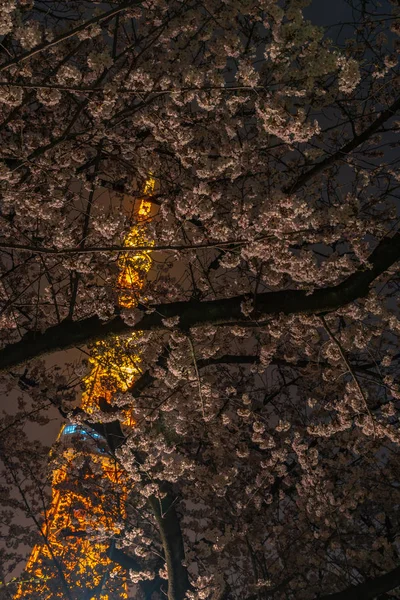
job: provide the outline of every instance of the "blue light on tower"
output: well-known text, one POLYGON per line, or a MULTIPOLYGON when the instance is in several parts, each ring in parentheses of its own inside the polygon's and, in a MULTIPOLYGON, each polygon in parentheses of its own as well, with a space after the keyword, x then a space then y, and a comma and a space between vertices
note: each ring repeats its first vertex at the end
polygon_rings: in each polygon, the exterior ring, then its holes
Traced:
POLYGON ((64 427, 62 434, 65 435, 71 435, 75 434, 84 437, 92 439, 101 439, 102 437, 98 432, 92 431, 88 432, 78 424, 69 424, 64 427))

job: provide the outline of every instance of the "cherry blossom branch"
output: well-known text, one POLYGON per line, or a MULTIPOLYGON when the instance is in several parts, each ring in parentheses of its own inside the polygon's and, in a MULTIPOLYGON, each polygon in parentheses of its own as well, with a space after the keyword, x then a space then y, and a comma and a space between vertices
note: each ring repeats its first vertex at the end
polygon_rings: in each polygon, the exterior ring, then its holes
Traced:
MULTIPOLYGON (((86 239, 89 229, 90 220, 95 196, 94 190, 93 188, 89 194, 87 202, 83 226, 79 248, 84 248, 86 244, 86 239)), ((71 271, 71 296, 68 316, 72 319, 78 293, 78 289, 81 276, 77 271, 71 271)), ((94 164, 94 172, 89 176, 89 180, 93 181, 98 174, 101 159, 103 144, 103 140, 101 140, 98 147, 94 164)))
POLYGON ((301 290, 288 290, 258 294, 251 317, 244 316, 241 309, 243 303, 248 299, 246 295, 202 302, 196 301, 181 301, 157 305, 151 307, 139 305, 138 309, 147 313, 134 324, 126 323, 119 315, 104 323, 97 315, 78 321, 65 320, 61 324, 48 328, 44 333, 30 332, 23 336, 21 340, 13 344, 6 345, 0 352, 0 371, 48 353, 90 343, 108 336, 125 334, 131 331, 168 330, 165 319, 178 319, 180 329, 186 331, 192 327, 213 324, 221 326, 239 324, 246 327, 257 327, 266 322, 272 315, 283 314, 322 314, 334 311, 360 298, 367 296, 371 284, 400 258, 400 232, 390 238, 384 238, 369 257, 368 266, 361 266, 341 283, 330 287, 318 289, 311 293, 301 290))
POLYGON ((45 42, 26 52, 8 61, 0 66, 0 73, 12 66, 20 63, 43 51, 60 43, 74 36, 87 28, 91 25, 113 17, 123 11, 136 5, 141 4, 142 0, 130 0, 109 11, 96 16, 74 28, 54 38, 53 40, 45 42))
MULTIPOLYGON (((142 89, 135 87, 134 89, 118 88, 118 93, 125 93, 134 95, 141 94, 155 94, 159 95, 172 94, 181 94, 191 92, 217 91, 228 92, 247 91, 245 92, 265 90, 265 86, 237 86, 205 85, 207 86, 196 87, 192 86, 177 88, 153 88, 152 90, 142 89)), ((104 88, 100 87, 91 87, 73 86, 39 83, 16 83, 9 81, 0 81, 0 87, 13 87, 25 89, 46 89, 79 93, 88 93, 105 92, 104 88)))
POLYGON ((396 101, 391 104, 388 108, 381 112, 380 116, 363 132, 344 145, 338 150, 315 165, 298 178, 293 184, 287 186, 282 190, 286 193, 293 194, 297 192, 317 175, 324 171, 336 162, 342 160, 351 152, 367 140, 388 120, 400 109, 400 97, 396 101))
MULTIPOLYGON (((56 74, 58 70, 70 60, 76 53, 80 51, 84 43, 84 40, 81 40, 76 46, 59 61, 53 69, 51 69, 44 79, 44 82, 48 81, 52 77, 56 74)), ((16 117, 23 107, 30 103, 35 96, 35 92, 33 91, 28 94, 26 94, 21 103, 13 108, 6 118, 2 122, 0 125, 0 129, 3 129, 10 122, 16 117)), ((12 84, 8 81, 8 87, 12 84)), ((15 87, 13 82, 13 87, 15 87)))
MULTIPOLYGON (((261 241, 274 237, 270 235, 264 235, 251 240, 247 239, 208 242, 197 244, 175 245, 154 245, 132 246, 132 247, 120 245, 89 247, 63 248, 59 249, 55 248, 41 247, 37 247, 34 245, 14 244, 7 242, 0 242, 0 249, 22 251, 29 251, 36 254, 57 255, 71 255, 90 254, 108 252, 116 252, 133 253, 145 251, 179 251, 216 248, 230 246, 235 246, 251 244, 257 241, 261 241)), ((297 236, 300 232, 293 232, 297 236)))
MULTIPOLYGON (((260 359, 259 355, 252 355, 226 354, 221 356, 197 360, 197 366, 199 370, 210 367, 222 364, 237 365, 242 365, 247 364, 251 365, 260 363, 260 359)), ((156 377, 152 375, 150 370, 146 370, 139 378, 135 380, 128 392, 135 398, 139 397, 144 390, 152 385, 156 377)), ((302 360, 294 362, 290 362, 283 359, 275 358, 270 361, 270 366, 281 366, 296 369, 306 368, 311 364, 324 368, 332 366, 329 363, 315 362, 314 361, 302 360)), ((367 369, 374 366, 374 363, 365 363, 365 364, 353 366, 354 370, 373 376, 377 374, 367 369)), ((168 347, 160 356, 156 364, 165 369, 166 363, 169 352, 168 347)))

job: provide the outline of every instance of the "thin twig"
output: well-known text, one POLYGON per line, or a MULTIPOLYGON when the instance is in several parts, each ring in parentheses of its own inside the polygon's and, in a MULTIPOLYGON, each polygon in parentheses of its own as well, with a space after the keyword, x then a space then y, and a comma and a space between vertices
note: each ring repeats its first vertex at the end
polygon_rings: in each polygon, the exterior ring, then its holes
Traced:
POLYGON ((203 420, 205 418, 204 399, 203 399, 201 387, 201 382, 200 375, 197 363, 197 359, 196 359, 194 347, 190 334, 188 334, 187 337, 190 347, 194 366, 197 378, 199 395, 202 407, 203 420))
POLYGON ((345 352, 343 347, 340 342, 333 333, 326 321, 324 316, 322 314, 319 318, 325 329, 331 339, 335 344, 339 350, 341 356, 343 360, 347 367, 348 371, 351 375, 364 402, 365 408, 371 420, 372 425, 374 434, 374 437, 376 437, 375 424, 372 414, 368 406, 367 399, 359 381, 357 374, 348 360, 345 352))
MULTIPOLYGON (((159 95, 172 94, 182 94, 192 92, 203 92, 212 91, 231 92, 244 91, 248 92, 253 91, 265 90, 265 86, 228 86, 208 85, 210 86, 197 87, 191 86, 179 88, 155 88, 148 90, 138 88, 130 89, 121 87, 117 90, 119 94, 124 93, 136 95, 141 93, 146 94, 155 94, 159 95)), ((70 92, 79 93, 90 93, 103 92, 108 91, 103 87, 93 87, 73 86, 52 84, 40 83, 15 83, 11 81, 0 81, 0 87, 13 87, 25 89, 46 89, 70 92)))

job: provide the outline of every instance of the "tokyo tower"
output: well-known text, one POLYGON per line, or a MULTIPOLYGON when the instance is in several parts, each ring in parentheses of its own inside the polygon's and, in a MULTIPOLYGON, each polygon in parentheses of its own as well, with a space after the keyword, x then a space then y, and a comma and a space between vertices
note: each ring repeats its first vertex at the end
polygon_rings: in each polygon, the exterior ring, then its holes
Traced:
MULTIPOLYGON (((46 512, 41 534, 41 542, 34 547, 28 560, 23 576, 13 600, 52 600, 60 598, 64 600, 89 600, 93 597, 103 600, 123 600, 128 597, 127 572, 110 559, 110 539, 119 534, 125 516, 126 486, 123 471, 112 456, 107 453, 104 441, 100 435, 88 427, 77 424, 63 425, 57 440, 56 465, 53 470, 51 479, 52 491, 51 502, 46 512)), ((134 335, 97 342, 90 357, 91 371, 84 381, 81 408, 89 415, 99 409, 102 402, 110 402, 115 392, 126 392, 140 373, 140 359, 134 335)), ((144 285, 145 277, 151 266, 150 251, 130 252, 121 252, 118 260, 119 272, 117 284, 119 306, 125 309, 136 305, 135 295, 144 285)), ((150 177, 146 182, 136 215, 136 223, 124 240, 124 247, 149 245, 146 235, 146 224, 149 220, 152 206, 151 199, 156 181, 150 177)), ((131 414, 126 414, 124 428, 134 426, 131 414)))

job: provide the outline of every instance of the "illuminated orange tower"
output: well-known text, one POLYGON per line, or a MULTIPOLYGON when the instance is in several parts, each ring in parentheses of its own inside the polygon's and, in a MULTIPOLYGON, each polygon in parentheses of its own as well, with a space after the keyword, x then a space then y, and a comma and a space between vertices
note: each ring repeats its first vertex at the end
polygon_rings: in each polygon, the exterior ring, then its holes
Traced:
MULTIPOLYGON (((93 597, 102 600, 123 600, 127 598, 127 581, 126 572, 109 559, 110 538, 119 534, 125 515, 126 486, 123 472, 108 451, 100 435, 89 429, 76 424, 69 424, 62 427, 57 441, 58 449, 54 454, 56 463, 52 473, 52 497, 41 532, 42 542, 33 548, 25 569, 24 581, 19 584, 14 600, 52 600, 60 598, 67 600, 89 600, 93 597)), ((137 334, 100 341, 95 345, 90 360, 92 370, 84 380, 81 408, 87 413, 94 413, 99 407, 101 401, 110 402, 114 393, 127 391, 140 372, 140 354, 135 339, 137 334)), ((126 308, 134 307, 137 301, 135 295, 144 285, 145 277, 151 266, 150 251, 135 252, 130 249, 121 253, 118 262, 120 269, 117 284, 119 306, 126 308)), ((124 246, 131 248, 150 244, 146 239, 146 224, 149 220, 152 205, 149 199, 154 192, 155 180, 150 177, 146 183, 136 216, 136 223, 124 241, 124 246)), ((124 427, 130 427, 134 425, 131 415, 127 413, 124 427)))

